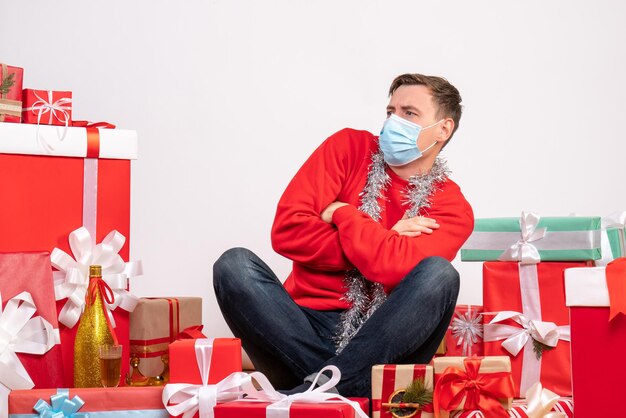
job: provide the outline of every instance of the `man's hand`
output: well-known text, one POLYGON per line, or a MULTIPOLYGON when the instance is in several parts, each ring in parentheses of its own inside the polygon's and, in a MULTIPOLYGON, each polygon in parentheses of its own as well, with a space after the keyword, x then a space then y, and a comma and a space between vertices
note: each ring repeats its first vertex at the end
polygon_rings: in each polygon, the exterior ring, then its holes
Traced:
POLYGON ((340 201, 335 201, 329 205, 322 211, 321 215, 320 215, 323 221, 330 224, 332 223, 332 217, 335 210, 343 206, 349 205, 347 203, 339 202, 340 201))
POLYGON ((405 236, 414 237, 421 235, 422 233, 431 234, 433 230, 439 228, 439 224, 433 219, 420 216, 417 216, 412 218, 404 218, 397 222, 392 228, 400 234, 405 236))

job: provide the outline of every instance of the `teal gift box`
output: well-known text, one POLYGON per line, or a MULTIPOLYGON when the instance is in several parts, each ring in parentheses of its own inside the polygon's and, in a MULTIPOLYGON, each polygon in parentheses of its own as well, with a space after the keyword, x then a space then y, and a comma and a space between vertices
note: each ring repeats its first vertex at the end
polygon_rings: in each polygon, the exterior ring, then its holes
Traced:
POLYGON ((533 213, 523 213, 521 218, 488 218, 476 219, 474 230, 472 234, 461 249, 461 261, 517 261, 527 264, 537 263, 541 261, 577 261, 596 260, 601 258, 601 217, 542 217, 533 213))
POLYGON ((602 255, 602 259, 595 263, 598 266, 605 266, 614 259, 626 256, 626 211, 621 212, 617 212, 602 218, 602 234, 601 239, 602 255))

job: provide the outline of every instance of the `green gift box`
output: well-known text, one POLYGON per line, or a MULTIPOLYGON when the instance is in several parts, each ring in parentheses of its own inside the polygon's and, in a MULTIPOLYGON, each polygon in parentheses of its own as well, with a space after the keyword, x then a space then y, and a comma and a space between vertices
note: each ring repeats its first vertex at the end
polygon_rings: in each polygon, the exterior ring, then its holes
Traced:
POLYGON ((622 212, 617 212, 602 218, 602 234, 601 239, 602 259, 595 263, 598 266, 604 266, 616 258, 625 257, 626 255, 626 211, 622 212))
POLYGON ((601 258, 601 217, 541 217, 533 213, 522 213, 522 218, 488 218, 476 219, 474 230, 472 234, 461 249, 461 261, 519 261, 526 264, 537 263, 541 261, 575 261, 596 260, 601 258))

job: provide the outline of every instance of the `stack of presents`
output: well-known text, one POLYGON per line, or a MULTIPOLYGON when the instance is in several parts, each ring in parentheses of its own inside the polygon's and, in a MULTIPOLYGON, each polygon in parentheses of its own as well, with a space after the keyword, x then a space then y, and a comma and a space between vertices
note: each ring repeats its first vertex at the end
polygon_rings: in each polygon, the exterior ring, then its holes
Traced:
POLYGON ((345 399, 329 391, 340 378, 340 370, 329 367, 330 381, 313 390, 290 396, 280 395, 260 372, 243 373, 240 341, 232 338, 206 338, 202 333, 201 298, 138 298, 129 291, 133 281, 143 279, 141 262, 129 260, 131 160, 137 158, 137 137, 134 131, 116 129, 112 124, 72 120, 72 93, 22 88, 23 69, 1 64, 0 93, 0 260, 0 418, 133 416, 140 417, 367 417, 371 409, 372 417, 572 417, 574 401, 578 417, 626 416, 626 405, 619 400, 626 363, 618 354, 626 349, 626 305, 625 212, 608 217, 544 217, 524 212, 521 218, 476 219, 475 230, 460 253, 463 261, 483 261, 483 306, 458 306, 436 357, 427 365, 379 365, 373 367, 371 406, 368 399, 345 399), (94 347, 99 344, 122 346, 119 381, 105 383, 100 375, 109 365, 94 347))

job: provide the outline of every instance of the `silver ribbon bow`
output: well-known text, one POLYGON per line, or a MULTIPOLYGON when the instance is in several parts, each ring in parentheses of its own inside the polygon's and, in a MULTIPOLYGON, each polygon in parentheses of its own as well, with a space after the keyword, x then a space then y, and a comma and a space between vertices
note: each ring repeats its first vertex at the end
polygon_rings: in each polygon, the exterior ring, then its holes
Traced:
POLYGON ((453 338, 456 340, 458 346, 462 345, 462 356, 471 356, 471 346, 482 340, 483 334, 482 315, 469 308, 462 316, 456 312, 450 326, 453 338))

